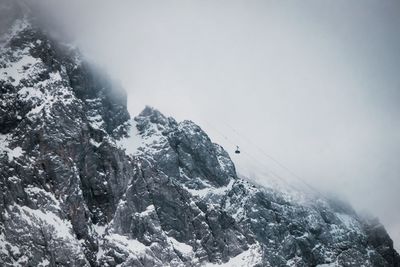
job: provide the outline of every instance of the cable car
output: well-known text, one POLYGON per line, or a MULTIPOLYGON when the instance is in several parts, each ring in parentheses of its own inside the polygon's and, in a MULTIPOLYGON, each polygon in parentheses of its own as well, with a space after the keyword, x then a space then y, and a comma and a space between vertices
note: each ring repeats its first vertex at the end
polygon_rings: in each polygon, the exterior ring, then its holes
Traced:
POLYGON ((240 154, 240 150, 238 145, 235 151, 236 154, 240 154))

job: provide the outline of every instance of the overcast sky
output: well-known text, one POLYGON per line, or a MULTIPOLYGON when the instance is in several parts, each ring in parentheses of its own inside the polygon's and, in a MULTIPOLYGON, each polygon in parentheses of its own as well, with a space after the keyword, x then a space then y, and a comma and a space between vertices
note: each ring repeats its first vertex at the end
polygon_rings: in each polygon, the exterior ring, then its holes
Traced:
MULTIPOLYGON (((277 167, 272 157, 320 190, 331 190, 343 195, 359 210, 366 209, 379 216, 400 249, 400 16, 400 1, 339 0, 313 1, 131 1, 85 1, 52 1, 58 8, 49 7, 51 11, 73 34, 84 53, 104 67, 125 87, 129 94, 129 110, 133 116, 139 113, 146 103, 179 120, 188 119, 195 121, 206 130, 214 141, 222 144, 231 154, 240 172, 251 176, 260 182, 268 183, 262 173, 277 167), (243 152, 240 156, 232 154, 237 143, 243 152)), ((289 180, 294 177, 281 169, 280 175, 289 180)))

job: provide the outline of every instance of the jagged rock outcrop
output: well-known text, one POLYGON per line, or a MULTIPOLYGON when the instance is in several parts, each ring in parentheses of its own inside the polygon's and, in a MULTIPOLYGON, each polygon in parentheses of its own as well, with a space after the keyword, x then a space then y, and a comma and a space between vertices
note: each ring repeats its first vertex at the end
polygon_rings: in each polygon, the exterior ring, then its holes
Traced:
POLYGON ((377 220, 360 218, 347 204, 317 196, 292 195, 256 185, 237 176, 234 165, 226 151, 220 146, 213 143, 202 129, 190 121, 178 122, 149 107, 132 120, 126 110, 126 94, 103 73, 86 62, 76 49, 53 40, 17 7, 10 3, 5 7, 14 13, 14 20, 7 21, 8 27, 2 30, 0 61, 0 266, 211 266, 222 264, 231 266, 400 266, 400 259, 389 236, 377 220))

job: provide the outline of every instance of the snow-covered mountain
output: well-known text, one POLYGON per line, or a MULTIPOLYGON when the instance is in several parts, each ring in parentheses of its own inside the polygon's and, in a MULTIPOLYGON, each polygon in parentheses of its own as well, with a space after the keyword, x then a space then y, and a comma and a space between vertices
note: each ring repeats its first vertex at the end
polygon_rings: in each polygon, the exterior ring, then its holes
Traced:
POLYGON ((348 205, 337 200, 297 193, 292 195, 256 185, 238 176, 229 155, 221 146, 214 144, 203 130, 191 121, 177 122, 148 106, 132 121, 126 109, 126 94, 102 72, 86 62, 76 49, 54 40, 33 22, 14 2, 10 2, 2 8, 14 13, 14 19, 2 22, 0 62, 0 266, 400 266, 400 258, 383 226, 375 219, 362 218, 348 205))

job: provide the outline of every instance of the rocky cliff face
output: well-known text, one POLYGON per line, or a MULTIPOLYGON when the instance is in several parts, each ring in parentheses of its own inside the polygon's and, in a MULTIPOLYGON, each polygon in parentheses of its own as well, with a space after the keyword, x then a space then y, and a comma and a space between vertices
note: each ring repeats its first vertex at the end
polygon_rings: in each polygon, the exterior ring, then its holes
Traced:
POLYGON ((220 146, 213 143, 202 129, 190 121, 178 122, 149 107, 131 121, 127 111, 125 93, 107 78, 105 74, 86 63, 77 50, 53 40, 20 11, 10 4, 4 7, 15 12, 16 19, 8 21, 6 29, 2 29, 0 60, 0 266, 288 266, 400 266, 400 258, 382 225, 376 220, 362 219, 346 204, 320 197, 313 197, 300 194, 290 195, 256 185, 237 176, 234 165, 226 151, 220 146))

